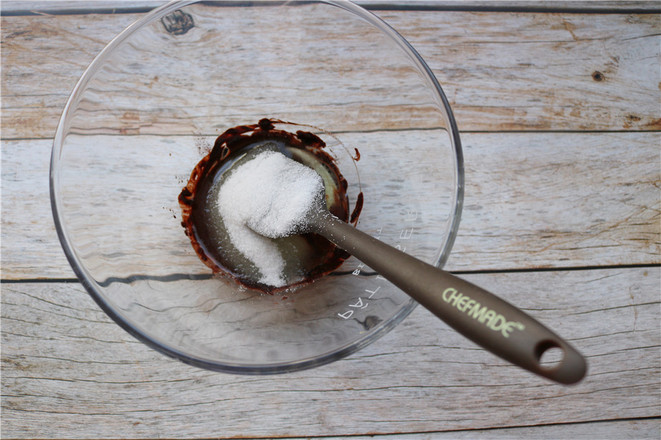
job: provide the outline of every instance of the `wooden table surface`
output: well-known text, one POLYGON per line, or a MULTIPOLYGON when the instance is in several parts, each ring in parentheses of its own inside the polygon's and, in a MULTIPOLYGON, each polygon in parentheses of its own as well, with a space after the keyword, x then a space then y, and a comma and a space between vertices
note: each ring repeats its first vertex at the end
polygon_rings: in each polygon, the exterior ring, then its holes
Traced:
POLYGON ((2 2, 2 438, 340 437, 425 439, 432 438, 657 438, 661 437, 661 215, 661 66, 661 5, 657 2, 569 2, 425 1, 392 3, 363 2, 399 31, 420 51, 445 89, 460 127, 465 155, 466 195, 460 232, 446 268, 491 289, 555 328, 589 358, 589 374, 578 386, 559 386, 507 364, 454 332, 421 307, 387 335, 349 358, 315 369, 279 376, 236 376, 197 369, 160 355, 128 335, 98 308, 72 274, 55 233, 48 194, 48 168, 54 130, 69 93, 88 64, 112 37, 159 2, 2 2))

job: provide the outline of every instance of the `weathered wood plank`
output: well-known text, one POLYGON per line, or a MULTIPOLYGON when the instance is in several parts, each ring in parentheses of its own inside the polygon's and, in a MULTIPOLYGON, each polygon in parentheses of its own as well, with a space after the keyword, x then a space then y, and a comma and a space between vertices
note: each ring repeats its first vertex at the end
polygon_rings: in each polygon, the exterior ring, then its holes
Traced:
POLYGON ((383 13, 383 18, 391 22, 407 38, 411 39, 443 85, 455 111, 460 129, 467 130, 658 130, 661 126, 659 79, 661 15, 643 16, 624 15, 617 18, 608 16, 548 14, 447 14, 447 19, 460 24, 464 31, 459 34, 448 35, 448 23, 438 20, 426 22, 426 18, 383 13), (429 34, 423 35, 414 29, 430 29, 429 34), (643 36, 648 28, 651 38, 643 36))
MULTIPOLYGON (((379 14, 412 42, 433 69, 449 97, 461 130, 659 130, 661 122, 658 66, 661 61, 659 40, 660 16, 656 14, 477 13, 437 11, 385 11, 379 14)), ((87 65, 110 39, 141 15, 137 14, 2 17, 2 51, 3 139, 51 137, 68 94, 87 65)), ((204 133, 223 124, 212 102, 226 102, 236 90, 217 86, 207 89, 204 81, 188 82, 150 64, 154 53, 144 56, 145 63, 132 65, 125 75, 116 76, 116 88, 125 88, 128 95, 141 94, 149 105, 137 114, 92 112, 84 118, 95 131, 187 134, 204 133), (143 84, 145 78, 152 79, 148 85, 143 84)), ((317 105, 300 103, 284 116, 338 130, 380 129, 386 120, 389 128, 427 127, 430 123, 428 110, 410 114, 399 100, 388 100, 388 95, 370 91, 376 71, 342 68, 344 80, 358 91, 338 122, 323 111, 336 105, 337 84, 315 92, 317 105), (311 114, 319 116, 313 121, 300 119, 311 114), (346 114, 362 116, 344 118, 346 114)), ((200 39, 217 38, 208 9, 197 17, 198 28, 182 37, 193 41, 186 53, 186 63, 193 62, 199 78, 210 77, 217 64, 194 43, 200 39)), ((303 26, 300 32, 329 33, 328 42, 338 23, 313 22, 303 26)), ((361 55, 362 67, 382 65, 383 55, 368 48, 361 55)), ((311 84, 332 83, 328 72, 300 70, 299 75, 309 75, 311 84)), ((223 12, 231 25, 240 26, 246 14, 228 7, 223 12)), ((245 81, 246 75, 235 78, 227 71, 225 79, 235 86, 245 81)), ((277 103, 265 102, 265 112, 277 112, 277 103)), ((234 107, 229 123, 241 118, 234 107)), ((287 28, 302 25, 294 22, 281 24, 287 28)), ((411 86, 408 79, 394 89, 411 86)), ((103 109, 103 98, 93 106, 103 109)), ((172 60, 172 52, 161 56, 172 60)), ((359 44, 351 51, 361 51, 359 44)), ((251 90, 250 83, 242 91, 251 90)))
MULTIPOLYGON (((466 174, 465 204, 458 237, 447 266, 451 270, 495 270, 548 267, 552 268, 610 265, 656 264, 660 262, 659 198, 660 158, 659 133, 588 133, 580 134, 484 133, 464 135, 466 174)), ((2 148, 2 279, 70 278, 73 274, 63 254, 54 229, 48 191, 48 171, 51 143, 45 140, 28 141, 4 141, 2 148)), ((167 205, 167 194, 152 194, 164 199, 163 206, 148 216, 161 226, 152 228, 156 235, 174 228, 179 234, 176 197, 192 166, 164 154, 163 169, 173 186, 171 200, 167 205)), ((97 145, 134 142, 136 151, 149 145, 164 149, 177 145, 195 150, 197 140, 190 137, 157 139, 143 136, 123 136, 94 141, 97 145)), ((388 139, 401 139, 402 144, 425 145, 426 131, 416 132, 387 133, 388 139)), ((342 135, 348 146, 370 144, 381 143, 379 133, 342 135)), ((364 172, 361 178, 375 193, 379 176, 364 172)), ((143 240, 145 257, 155 244, 163 240, 156 237, 143 240)), ((360 167, 366 171, 372 157, 361 158, 360 167)), ((370 189, 366 189, 366 205, 370 204, 370 189)), ((182 246, 188 246, 181 232, 182 246)), ((434 172, 422 167, 420 173, 434 172)), ((102 173, 115 168, 110 164, 102 173)), ((194 259, 202 271, 207 269, 194 259)), ((387 185, 397 185, 391 178, 387 185)), ((135 203, 131 209, 141 209, 135 203)))
MULTIPOLYGON (((468 279, 501 294, 571 340, 589 359, 591 369, 586 379, 574 388, 555 385, 507 364, 475 346, 420 307, 391 333, 355 355, 336 363, 308 371, 273 377, 244 377, 207 372, 167 359, 136 341, 108 319, 77 283, 2 283, 2 437, 146 438, 165 434, 169 437, 296 436, 431 432, 652 417, 661 415, 658 378, 661 371, 661 324, 658 318, 660 267, 649 268, 472 275, 468 279)), ((553 438, 563 431, 547 431, 553 438)))

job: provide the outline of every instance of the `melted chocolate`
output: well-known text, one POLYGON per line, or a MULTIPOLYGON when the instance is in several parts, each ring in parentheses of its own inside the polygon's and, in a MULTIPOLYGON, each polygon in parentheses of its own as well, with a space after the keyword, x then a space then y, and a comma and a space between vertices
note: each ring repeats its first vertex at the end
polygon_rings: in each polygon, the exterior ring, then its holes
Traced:
POLYGON ((194 168, 187 184, 180 193, 178 198, 182 213, 182 224, 199 259, 215 273, 227 275, 244 286, 272 293, 310 282, 323 276, 338 268, 350 255, 317 234, 303 234, 294 238, 277 239, 278 246, 288 255, 287 259, 294 267, 296 279, 286 286, 276 288, 256 282, 259 277, 254 274, 255 268, 245 268, 251 265, 244 257, 231 257, 233 246, 224 232, 224 225, 213 219, 212 193, 225 172, 237 161, 253 150, 261 148, 277 149, 292 158, 309 166, 321 166, 332 179, 332 184, 326 183, 326 201, 329 210, 340 219, 356 224, 363 204, 363 195, 359 193, 353 213, 349 214, 349 201, 347 195, 347 182, 340 172, 333 157, 325 150, 326 145, 322 139, 310 132, 299 130, 294 133, 275 128, 275 124, 297 125, 274 119, 262 119, 256 124, 238 126, 227 130, 217 138, 212 149, 194 168))

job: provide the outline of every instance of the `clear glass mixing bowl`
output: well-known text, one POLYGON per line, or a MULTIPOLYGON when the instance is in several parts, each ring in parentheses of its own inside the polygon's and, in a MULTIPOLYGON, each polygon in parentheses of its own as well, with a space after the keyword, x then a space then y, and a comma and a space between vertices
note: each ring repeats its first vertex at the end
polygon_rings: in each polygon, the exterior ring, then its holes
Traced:
POLYGON ((393 328, 416 307, 413 300, 352 257, 333 273, 292 292, 269 295, 239 287, 235 282, 214 275, 198 258, 183 231, 177 198, 191 171, 222 131, 240 124, 250 124, 267 117, 319 127, 349 185, 351 204, 362 189, 365 205, 357 227, 429 263, 442 266, 448 256, 458 227, 462 201, 463 173, 459 135, 447 99, 428 66, 404 38, 377 17, 354 4, 342 1, 302 2, 232 2, 177 2, 158 8, 128 27, 99 54, 83 75, 67 103, 54 140, 50 174, 52 208, 59 238, 76 275, 100 307, 125 330, 155 349, 193 365, 232 373, 265 374, 297 370, 331 362, 358 350, 393 328))

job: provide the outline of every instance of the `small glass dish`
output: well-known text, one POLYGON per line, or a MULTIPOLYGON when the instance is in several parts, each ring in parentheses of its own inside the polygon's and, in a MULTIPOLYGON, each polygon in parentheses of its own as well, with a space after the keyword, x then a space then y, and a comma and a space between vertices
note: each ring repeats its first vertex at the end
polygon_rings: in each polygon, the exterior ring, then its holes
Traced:
POLYGON ((145 15, 112 40, 85 71, 66 105, 55 136, 50 169, 51 200, 56 229, 66 255, 80 281, 103 310, 124 329, 148 345, 183 362, 218 371, 247 374, 282 373, 321 365, 347 356, 389 331, 410 313, 417 303, 353 257, 332 273, 309 284, 273 295, 244 288, 231 280, 216 276, 200 261, 184 232, 177 197, 194 167, 225 129, 271 117, 317 128, 349 184, 348 197, 352 206, 361 190, 365 201, 357 228, 440 268, 448 257, 459 223, 463 193, 463 166, 459 135, 448 101, 428 65, 404 38, 372 13, 344 1, 267 2, 180 2, 169 3, 145 15))

